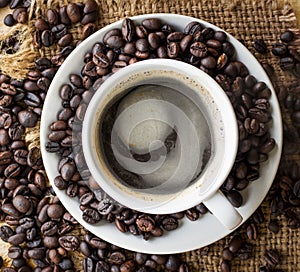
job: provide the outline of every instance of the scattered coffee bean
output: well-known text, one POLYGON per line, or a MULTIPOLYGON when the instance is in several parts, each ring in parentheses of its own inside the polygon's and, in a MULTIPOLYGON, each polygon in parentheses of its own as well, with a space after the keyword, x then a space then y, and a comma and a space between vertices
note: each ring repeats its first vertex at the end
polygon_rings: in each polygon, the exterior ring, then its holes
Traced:
POLYGON ((13 26, 15 23, 15 19, 14 19, 12 14, 9 14, 5 16, 4 20, 4 24, 8 26, 13 26))
POLYGON ((294 38, 294 33, 292 31, 286 30, 288 31, 283 32, 280 36, 281 41, 286 42, 284 43, 288 43, 291 42, 294 38))
POLYGON ((273 249, 269 250, 266 250, 265 254, 264 255, 264 256, 266 263, 272 267, 273 267, 277 266, 280 262, 280 256, 277 250, 273 249))
POLYGON ((253 45, 253 46, 257 52, 261 53, 263 54, 267 52, 267 46, 264 40, 260 39, 259 39, 255 41, 253 45))

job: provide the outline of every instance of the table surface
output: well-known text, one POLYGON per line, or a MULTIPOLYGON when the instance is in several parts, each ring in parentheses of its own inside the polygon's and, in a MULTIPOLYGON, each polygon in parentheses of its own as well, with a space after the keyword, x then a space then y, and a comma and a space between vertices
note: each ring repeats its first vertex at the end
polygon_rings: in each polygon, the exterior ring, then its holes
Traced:
MULTIPOLYGON (((293 8, 295 12, 297 19, 297 24, 299 28, 300 26, 300 0, 289 0, 292 5, 293 8)), ((3 24, 3 20, 0 20, 0 35, 6 33, 9 28, 5 27, 3 24)), ((1 9, 0 12, 0 19, 4 17, 3 14, 7 14, 9 9, 1 9)), ((0 256, 4 254, 6 254, 6 249, 2 246, 0 246, 0 256)), ((287 0, 282 0, 282 5, 283 3, 287 0)))
POLYGON ((299 28, 300 26, 300 1, 298 0, 290 0, 290 2, 291 2, 294 9, 297 17, 297 22, 299 28))

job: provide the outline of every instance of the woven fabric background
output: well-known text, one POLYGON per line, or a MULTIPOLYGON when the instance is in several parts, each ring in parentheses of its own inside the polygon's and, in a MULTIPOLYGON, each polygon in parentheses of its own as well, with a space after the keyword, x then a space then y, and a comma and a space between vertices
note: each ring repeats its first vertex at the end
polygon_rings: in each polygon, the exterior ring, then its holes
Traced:
MULTIPOLYGON (((273 80, 280 84, 290 82, 295 78, 280 70, 277 59, 270 53, 263 55, 255 52, 252 46, 255 39, 264 39, 269 48, 279 40, 279 36, 282 31, 288 29, 295 31, 297 38, 294 44, 299 43, 300 32, 296 27, 296 18, 289 1, 267 0, 245 0, 241 1, 235 0, 230 1, 222 0, 151 0, 147 1, 133 0, 97 0, 100 6, 100 17, 98 23, 99 28, 125 17, 147 13, 176 13, 195 17, 208 21, 224 29, 245 44, 261 63, 268 63, 274 67, 276 76, 273 80)), ((270 216, 270 200, 268 196, 261 206, 267 221, 259 226, 259 236, 257 240, 250 243, 254 244, 253 256, 250 260, 242 261, 237 258, 232 262, 232 271, 243 272, 259 271, 259 266, 266 264, 262 256, 266 249, 276 248, 282 255, 281 269, 292 272, 300 271, 300 229, 292 230, 288 228, 285 218, 280 218, 281 229, 279 233, 275 235, 268 230, 267 226, 270 216)), ((55 45, 49 48, 43 48, 38 51, 31 46, 31 33, 34 19, 43 16, 48 7, 54 8, 67 4, 67 0, 32 0, 31 19, 26 26, 22 27, 22 31, 25 41, 22 48, 23 61, 15 62, 19 55, 15 55, 10 59, 6 56, 0 56, 0 67, 12 77, 24 77, 26 72, 33 67, 33 62, 36 57, 43 56, 51 56, 59 50, 55 45), (13 69, 8 69, 8 64, 12 64, 13 69)), ((230 240, 231 235, 208 247, 209 254, 203 257, 203 249, 183 253, 182 257, 187 261, 192 271, 220 271, 221 253, 223 248, 230 240)), ((81 27, 76 25, 71 31, 75 40, 81 36, 81 27)), ((6 255, 7 245, 0 241, 0 254, 6 255)), ((74 255, 78 269, 80 269, 82 260, 80 255, 74 255)), ((38 134, 38 127, 30 134, 34 139, 38 134)), ((298 155, 290 156, 286 160, 299 160, 298 155)), ((290 121, 283 110, 283 118, 288 122, 290 121)), ((5 28, 2 33, 10 35, 5 28)), ((196 233, 192 235, 205 235, 205 233, 196 233)), ((10 31, 15 31, 13 27, 10 31)))

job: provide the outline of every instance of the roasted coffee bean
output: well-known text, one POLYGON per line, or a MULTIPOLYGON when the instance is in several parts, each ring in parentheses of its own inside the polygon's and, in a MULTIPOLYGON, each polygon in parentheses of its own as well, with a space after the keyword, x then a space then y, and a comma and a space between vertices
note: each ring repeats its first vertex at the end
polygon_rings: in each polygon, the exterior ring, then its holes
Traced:
POLYGON ((72 272, 74 264, 73 263, 71 259, 67 258, 63 258, 59 264, 59 267, 64 270, 66 271, 67 270, 71 270, 72 272))
POLYGON ((222 47, 223 51, 228 57, 232 57, 234 55, 235 51, 235 49, 233 45, 231 44, 233 43, 228 42, 224 42, 223 44, 222 42, 222 47))
POLYGON ((2 146, 6 146, 10 141, 9 136, 7 130, 3 129, 0 129, 0 145, 2 146))
POLYGON ((81 86, 82 88, 82 79, 79 75, 73 74, 72 73, 69 77, 70 82, 76 87, 80 88, 81 86))
POLYGON ((292 31, 288 30, 284 32, 280 35, 281 42, 282 41, 286 43, 290 43, 289 42, 293 41, 294 37, 294 33, 292 31))
POLYGON ((41 34, 41 41, 44 46, 49 47, 53 44, 54 40, 54 36, 52 32, 49 30, 44 30, 41 34))
POLYGON ((179 43, 185 36, 186 35, 182 32, 178 32, 177 31, 170 33, 167 37, 167 42, 169 43, 174 42, 179 43))
POLYGON ((125 41, 127 42, 131 42, 133 40, 135 33, 135 28, 134 24, 132 20, 128 18, 127 18, 123 20, 122 25, 122 35, 125 41))
POLYGON ((9 164, 12 160, 12 156, 11 152, 7 151, 2 151, 4 152, 0 152, 0 165, 4 165, 9 164))
POLYGON ((164 265, 166 262, 168 258, 166 255, 151 255, 151 259, 155 261, 155 263, 159 264, 160 265, 164 265))
POLYGON ((97 211, 93 209, 88 208, 84 210, 82 216, 83 220, 84 220, 89 223, 91 224, 95 224, 101 220, 101 216, 100 215, 97 211))
POLYGON ((99 51, 94 54, 92 59, 95 64, 96 65, 101 67, 102 68, 106 68, 110 65, 110 61, 108 57, 103 53, 99 51))
POLYGON ((26 8, 22 7, 17 7, 19 8, 14 9, 13 14, 13 19, 17 22, 23 24, 25 24, 27 22, 28 18, 28 16, 26 8))
POLYGON ((22 125, 27 128, 34 127, 36 124, 38 120, 38 117, 33 111, 29 110, 23 110, 18 113, 18 119, 21 125, 22 125))
POLYGON ((66 130, 67 128, 67 124, 66 122, 62 120, 59 120, 54 122, 50 125, 50 129, 53 131, 57 131, 66 130))
POLYGON ((159 36, 155 33, 150 33, 148 37, 148 44, 149 44, 151 49, 157 49, 160 45, 161 40, 159 36))
POLYGON ((251 223, 249 224, 248 224, 246 228, 246 232, 247 236, 250 241, 258 239, 257 238, 258 232, 257 227, 255 223, 251 223))
POLYGON ((18 196, 14 197, 12 202, 14 206, 18 211, 22 213, 26 213, 30 208, 32 204, 28 197, 21 195, 16 195, 18 196))
POLYGON ((87 259, 86 257, 83 261, 82 265, 85 272, 90 272, 95 271, 94 268, 95 267, 94 260, 92 258, 88 257, 87 259))
POLYGON ((167 47, 167 54, 169 58, 173 58, 173 59, 178 57, 180 50, 179 44, 175 42, 170 42, 167 47))
POLYGON ((202 65, 208 69, 214 69, 216 67, 217 63, 215 58, 211 56, 208 56, 201 59, 201 65, 202 65))
POLYGON ((136 223, 139 229, 144 232, 150 232, 154 229, 155 221, 150 216, 142 215, 136 219, 136 223))
POLYGON ((9 243, 12 245, 16 246, 22 244, 25 240, 26 236, 25 233, 17 233, 19 234, 15 234, 9 237, 7 241, 9 243))
POLYGON ((145 39, 138 39, 135 43, 135 45, 136 49, 142 52, 145 52, 149 50, 149 45, 147 40, 145 39))
POLYGON ((35 248, 27 251, 29 252, 27 253, 29 258, 35 259, 38 260, 45 258, 45 248, 35 248))
POLYGON ((239 235, 235 235, 231 240, 228 247, 229 249, 232 253, 236 253, 242 246, 244 242, 241 236, 239 235))
POLYGON ((280 43, 275 43, 277 44, 274 44, 272 48, 272 52, 275 56, 279 56, 282 57, 286 55, 288 51, 288 47, 284 44, 280 43))
POLYGON ((0 8, 3 8, 7 6, 7 5, 11 2, 7 0, 4 0, 0 1, 0 8))
POLYGON ((276 234, 279 232, 280 228, 278 222, 274 220, 273 220, 269 223, 268 228, 271 232, 272 232, 276 234))
POLYGON ((166 216, 166 218, 165 216, 161 223, 162 226, 165 230, 170 231, 176 229, 178 226, 178 220, 174 217, 170 216, 166 216))
POLYGON ((122 252, 117 251, 113 252, 109 257, 108 260, 109 263, 120 265, 126 261, 126 257, 122 252))
POLYGON ((261 209, 262 208, 258 208, 255 212, 252 217, 256 224, 260 224, 264 222, 265 220, 264 214, 263 213, 261 209))
POLYGON ((208 51, 207 47, 204 43, 200 42, 196 42, 194 43, 190 46, 190 50, 191 54, 197 57, 201 58, 205 57, 208 53, 208 51))
POLYGON ((38 147, 32 147, 34 148, 30 149, 27 157, 27 164, 35 170, 37 170, 41 169, 43 165, 42 164, 42 160, 40 150, 38 147))
POLYGON ((252 245, 248 243, 245 244, 241 247, 237 253, 237 257, 241 260, 247 260, 251 258, 252 254, 252 245))
POLYGON ((8 257, 12 259, 18 259, 22 257, 22 248, 19 246, 10 246, 8 249, 8 257))
POLYGON ((4 242, 8 242, 9 236, 10 238, 13 234, 13 231, 9 226, 3 225, 1 226, 0 227, 0 237, 4 242))
POLYGON ((17 179, 11 178, 6 178, 4 182, 4 187, 9 190, 13 190, 19 185, 19 181, 17 179))
POLYGON ((202 31, 202 27, 200 23, 195 21, 193 21, 191 22, 185 26, 184 31, 185 34, 188 34, 193 35, 197 33, 197 32, 201 32, 202 31))
POLYGON ((255 41, 253 45, 253 46, 257 52, 261 53, 263 54, 267 52, 267 46, 264 40, 263 39, 259 39, 255 41))
POLYGON ((283 70, 292 70, 294 68, 295 64, 295 62, 293 58, 291 57, 284 57, 280 59, 280 68, 283 70))
POLYGON ((59 244, 66 250, 69 251, 75 251, 79 246, 80 241, 79 240, 76 236, 70 235, 66 235, 61 237, 58 239, 59 244))
POLYGON ((38 18, 35 22, 34 24, 37 29, 41 31, 49 29, 49 26, 47 22, 42 18, 38 18))
POLYGON ((24 98, 24 101, 26 105, 33 107, 39 107, 41 104, 41 100, 39 96, 31 92, 27 92, 24 98))
POLYGON ((56 142, 47 142, 45 147, 47 151, 47 152, 54 153, 59 151, 60 149, 60 144, 56 142))
POLYGON ((21 140, 22 136, 23 137, 25 130, 24 126, 22 126, 22 125, 18 123, 15 123, 11 125, 8 131, 8 134, 11 140, 15 141, 17 140, 21 140))
MULTIPOLYGON (((67 35, 67 29, 65 25, 63 24, 58 24, 51 28, 51 32, 54 34, 56 39, 59 40, 65 36, 67 35)), ((66 37, 69 42, 72 40, 72 36, 70 33, 67 37, 66 37), (69 36, 71 35, 71 37, 69 36)), ((66 43, 65 47, 67 45, 66 43)))
POLYGON ((227 195, 226 195, 230 203, 235 207, 239 207, 243 204, 243 200, 242 196, 239 192, 235 190, 232 190, 228 192, 227 195))
POLYGON ((175 255, 170 255, 167 260, 165 264, 166 269, 170 270, 171 271, 177 271, 179 269, 180 265, 180 261, 179 257, 178 257, 175 255))
POLYGON ((58 224, 53 221, 47 221, 49 222, 45 222, 41 227, 41 232, 46 236, 51 236, 56 234, 58 230, 58 224))
POLYGON ((85 25, 84 26, 82 29, 81 39, 83 40, 85 39, 94 33, 97 29, 97 28, 96 24, 92 23, 89 23, 85 25))
POLYGON ((31 228, 34 227, 35 222, 34 219, 33 219, 29 217, 24 217, 20 219, 19 222, 19 226, 26 230, 31 228))
POLYGON ((160 19, 156 18, 149 18, 151 19, 146 19, 142 21, 142 26, 143 26, 147 29, 151 30, 151 31, 160 29, 162 25, 162 23, 160 19))
POLYGON ((11 126, 12 122, 12 116, 10 114, 3 111, 1 111, 0 114, 0 128, 8 129, 11 126))
POLYGON ((50 204, 47 209, 47 213, 49 217, 53 219, 57 219, 61 218, 64 212, 64 209, 62 205, 58 204, 50 204))
MULTIPOLYGON (((81 21, 81 24, 85 25, 89 23, 93 23, 97 20, 98 16, 98 10, 96 10, 94 11, 83 15, 83 17, 81 21)), ((88 1, 90 2, 94 2, 97 6, 96 2, 92 1, 88 1)), ((87 2, 85 6, 86 8, 87 4, 87 2)))
POLYGON ((15 23, 15 19, 14 19, 12 14, 7 14, 4 18, 4 24, 7 26, 13 26, 15 23))
POLYGON ((25 80, 24 83, 24 89, 30 92, 33 91, 39 91, 40 89, 38 87, 36 83, 36 81, 30 80, 25 80))
POLYGON ((72 23, 76 23, 80 21, 81 20, 81 16, 79 6, 74 3, 70 3, 67 5, 66 12, 68 16, 68 17, 72 23))
POLYGON ((280 255, 277 250, 273 249, 269 250, 266 250, 265 254, 264 255, 265 260, 269 266, 273 267, 279 264, 281 260, 280 255))
POLYGON ((234 254, 230 251, 228 247, 227 247, 223 249, 222 254, 222 258, 223 260, 232 261, 234 257, 234 254))
POLYGON ((65 163, 60 169, 60 172, 63 179, 67 181, 71 180, 71 179, 75 173, 76 172, 75 163, 73 162, 67 162, 69 163, 65 163))
POLYGON ((46 77, 51 80, 55 75, 57 71, 57 69, 55 68, 48 68, 44 70, 41 72, 42 77, 43 76, 46 77))
POLYGON ((4 176, 8 178, 13 178, 19 176, 21 170, 20 166, 16 163, 14 163, 9 165, 5 168, 4 172, 4 176))
POLYGON ((47 22, 51 25, 57 25, 59 20, 59 16, 57 11, 54 9, 48 9, 46 12, 46 18, 47 22))

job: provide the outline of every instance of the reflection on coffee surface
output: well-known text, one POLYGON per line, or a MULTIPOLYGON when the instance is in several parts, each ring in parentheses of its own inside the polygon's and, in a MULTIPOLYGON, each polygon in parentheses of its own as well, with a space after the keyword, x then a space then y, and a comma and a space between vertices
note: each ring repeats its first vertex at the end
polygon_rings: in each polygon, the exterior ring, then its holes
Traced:
POLYGON ((105 161, 109 169, 118 180, 127 186, 132 186, 138 189, 149 189, 149 193, 154 192, 163 193, 178 192, 186 187, 201 174, 210 158, 212 151, 212 137, 209 126, 200 106, 187 97, 178 83, 178 89, 169 87, 161 82, 159 85, 149 84, 144 84, 123 92, 122 96, 117 98, 106 107, 100 118, 98 133, 98 150, 103 151, 105 161))

